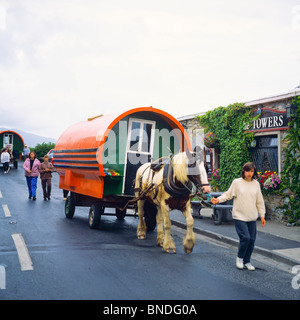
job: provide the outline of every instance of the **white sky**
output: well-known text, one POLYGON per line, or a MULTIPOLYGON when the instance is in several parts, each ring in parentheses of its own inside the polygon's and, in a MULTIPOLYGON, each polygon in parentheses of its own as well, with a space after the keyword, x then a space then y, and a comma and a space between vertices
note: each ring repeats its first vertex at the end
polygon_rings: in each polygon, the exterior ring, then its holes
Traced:
POLYGON ((126 110, 134 107, 153 106, 164 110, 176 117, 204 111, 235 102, 243 102, 289 91, 300 84, 300 0, 225 0, 25 0, 0 0, 0 127, 15 128, 50 137, 57 138, 70 125, 92 116, 126 110))

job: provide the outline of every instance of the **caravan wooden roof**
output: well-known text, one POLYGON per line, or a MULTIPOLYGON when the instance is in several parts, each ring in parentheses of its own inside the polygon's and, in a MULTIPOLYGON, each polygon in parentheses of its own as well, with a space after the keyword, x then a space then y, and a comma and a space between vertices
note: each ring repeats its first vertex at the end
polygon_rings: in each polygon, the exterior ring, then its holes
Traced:
POLYGON ((87 149, 98 148, 103 146, 109 132, 114 126, 117 123, 122 119, 131 114, 144 111, 157 113, 173 128, 179 128, 183 135, 182 136, 185 141, 181 142, 191 150, 191 145, 187 134, 180 122, 166 112, 152 107, 142 107, 140 108, 136 108, 120 113, 109 114, 88 119, 73 125, 66 130, 59 138, 56 145, 55 150, 68 150, 72 149, 76 150, 81 149, 87 149))

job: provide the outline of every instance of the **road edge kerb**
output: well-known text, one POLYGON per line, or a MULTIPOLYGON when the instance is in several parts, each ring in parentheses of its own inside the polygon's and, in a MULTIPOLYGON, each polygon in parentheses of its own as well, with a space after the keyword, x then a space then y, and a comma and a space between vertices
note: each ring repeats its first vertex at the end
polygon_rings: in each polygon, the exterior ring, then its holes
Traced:
MULTIPOLYGON (((261 255, 262 255, 273 260, 277 262, 284 263, 290 266, 300 265, 299 264, 299 262, 291 258, 285 256, 279 253, 261 247, 255 246, 254 251, 254 253, 261 255)), ((225 243, 231 245, 235 247, 238 247, 239 243, 239 241, 230 237, 225 236, 208 230, 202 229, 198 227, 194 227, 193 229, 195 233, 200 234, 220 242, 225 243)), ((179 221, 172 219, 171 218, 172 225, 174 225, 183 229, 186 229, 186 225, 183 223, 179 221)))

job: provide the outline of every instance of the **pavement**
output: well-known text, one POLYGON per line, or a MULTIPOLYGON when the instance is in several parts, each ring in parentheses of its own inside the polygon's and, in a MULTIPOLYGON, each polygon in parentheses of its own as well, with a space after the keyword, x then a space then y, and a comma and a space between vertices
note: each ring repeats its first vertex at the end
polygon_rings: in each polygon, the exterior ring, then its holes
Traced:
MULTIPOLYGON (((290 266, 300 265, 300 227, 287 227, 286 224, 276 221, 266 220, 266 226, 262 228, 260 220, 257 220, 257 235, 254 252, 272 259, 278 262, 284 263, 290 266)), ((194 215, 194 232, 224 243, 229 244, 235 247, 238 247, 239 241, 233 221, 224 222, 220 225, 215 225, 212 217, 213 209, 211 208, 202 208, 201 213, 202 219, 194 215)), ((181 212, 177 210, 175 210, 170 213, 172 224, 183 228, 186 228, 185 218, 181 212)))

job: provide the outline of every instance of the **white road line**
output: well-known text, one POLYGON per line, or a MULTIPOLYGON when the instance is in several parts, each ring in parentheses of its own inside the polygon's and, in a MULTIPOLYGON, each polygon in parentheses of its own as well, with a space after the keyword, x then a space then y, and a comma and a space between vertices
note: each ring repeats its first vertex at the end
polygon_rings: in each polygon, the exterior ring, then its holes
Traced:
POLYGON ((6 218, 7 217, 11 217, 11 214, 7 204, 3 204, 2 207, 6 218))
POLYGON ((33 270, 33 264, 31 259, 26 245, 24 239, 21 234, 13 234, 11 235, 15 244, 17 250, 18 256, 22 271, 33 270))
POLYGON ((3 198, 1 190, 0 191, 0 198, 3 198))

